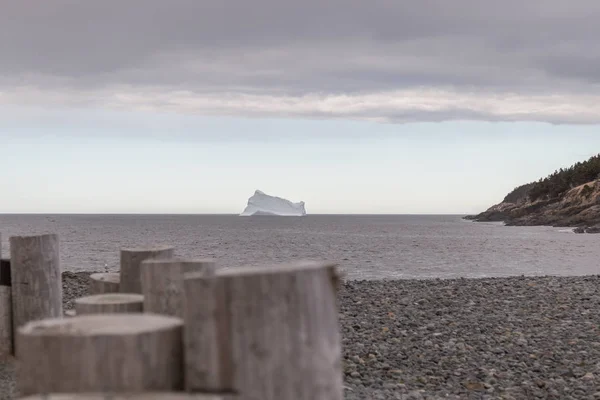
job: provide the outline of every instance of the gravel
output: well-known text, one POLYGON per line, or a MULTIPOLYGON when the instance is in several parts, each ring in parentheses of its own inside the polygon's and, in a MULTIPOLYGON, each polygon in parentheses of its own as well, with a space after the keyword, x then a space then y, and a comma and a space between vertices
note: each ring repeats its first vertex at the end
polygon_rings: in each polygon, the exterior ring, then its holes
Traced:
POLYGON ((435 280, 373 281, 349 281, 341 289, 341 321, 343 332, 343 365, 346 383, 346 399, 600 399, 600 277, 566 277, 435 280))
POLYGON ((63 306, 65 310, 68 310, 74 308, 74 303, 75 299, 89 295, 89 277, 90 273, 80 272, 75 273, 73 272, 63 272, 63 306))
MULTIPOLYGON (((345 380, 345 400, 390 399, 414 400, 435 399, 600 399, 600 276, 581 277, 526 277, 479 279, 433 280, 346 281, 340 291, 340 318, 343 342, 343 365, 345 380)), ((73 299, 87 295, 87 273, 64 273, 63 278, 65 309, 71 308, 73 299)), ((12 362, 0 361, 0 399, 11 399, 14 392, 14 367, 12 362)))

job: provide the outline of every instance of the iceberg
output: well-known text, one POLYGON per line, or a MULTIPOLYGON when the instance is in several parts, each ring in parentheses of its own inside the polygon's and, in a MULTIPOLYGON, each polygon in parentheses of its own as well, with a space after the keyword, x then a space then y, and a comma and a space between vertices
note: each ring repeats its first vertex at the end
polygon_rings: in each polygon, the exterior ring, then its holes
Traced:
POLYGON ((302 201, 295 203, 282 198, 268 195, 259 190, 256 190, 253 196, 250 197, 246 207, 240 215, 243 216, 306 216, 305 203, 302 201))

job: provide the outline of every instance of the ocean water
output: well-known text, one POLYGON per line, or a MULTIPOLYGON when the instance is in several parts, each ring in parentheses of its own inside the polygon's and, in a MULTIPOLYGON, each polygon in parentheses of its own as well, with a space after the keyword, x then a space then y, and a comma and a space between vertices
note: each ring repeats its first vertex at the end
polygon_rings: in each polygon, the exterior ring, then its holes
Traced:
POLYGON ((310 215, 302 218, 286 217, 241 217, 230 215, 0 215, 0 233, 2 237, 2 255, 7 258, 9 251, 9 236, 55 232, 60 236, 61 262, 64 270, 87 271, 118 270, 120 247, 166 244, 174 246, 177 255, 183 257, 212 257, 223 268, 264 263, 283 262, 301 259, 323 259, 337 261, 349 279, 492 277, 523 275, 580 275, 597 274, 600 270, 600 235, 577 235, 564 228, 540 227, 506 227, 499 223, 476 223, 462 220, 460 216, 367 215, 361 216, 337 215, 310 215))

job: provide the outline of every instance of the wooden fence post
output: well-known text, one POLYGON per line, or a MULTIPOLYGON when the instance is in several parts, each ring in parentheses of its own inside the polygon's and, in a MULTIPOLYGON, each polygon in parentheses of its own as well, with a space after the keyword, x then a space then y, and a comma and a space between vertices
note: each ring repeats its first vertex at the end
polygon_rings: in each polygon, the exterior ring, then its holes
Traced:
POLYGON ((147 393, 118 393, 120 394, 110 393, 105 394, 97 393, 62 394, 34 395, 22 398, 19 400, 237 400, 236 395, 204 394, 196 394, 176 392, 149 392, 147 393))
POLYGON ((245 267, 219 271, 212 277, 192 273, 185 275, 185 315, 184 338, 186 353, 186 389, 190 391, 231 391, 239 394, 241 399, 279 400, 284 399, 343 400, 341 353, 341 338, 338 319, 336 287, 338 283, 337 266, 326 263, 302 262, 270 267, 245 267))
POLYGON ((134 313, 139 313, 143 312, 143 307, 144 299, 142 295, 137 294, 115 293, 108 293, 83 297, 75 300, 75 311, 77 316, 92 314, 134 313))
POLYGON ((59 252, 59 240, 57 234, 46 234, 37 236, 14 236, 10 238, 12 299, 13 321, 14 330, 31 321, 49 318, 59 318, 63 316, 62 299, 62 281, 59 252))
POLYGON ((184 274, 190 272, 201 272, 208 275, 214 274, 216 264, 214 260, 179 260, 175 259, 167 260, 155 260, 143 260, 141 267, 141 281, 142 291, 144 298, 144 312, 169 315, 183 318, 184 313, 183 306, 183 286, 184 274))
POLYGON ((16 353, 19 364, 17 375, 17 388, 21 396, 51 393, 81 393, 92 392, 109 393, 161 391, 178 391, 183 389, 183 365, 182 320, 178 318, 146 314, 107 314, 79 316, 65 319, 50 319, 31 322, 17 330, 16 353))
POLYGON ((5 357, 14 354, 13 347, 13 333, 12 310, 11 270, 10 260, 6 259, 0 259, 0 357, 5 357))
POLYGON ((171 259, 174 255, 174 247, 165 247, 129 249, 122 249, 120 255, 120 287, 119 289, 121 293, 135 293, 140 294, 142 293, 141 286, 140 267, 142 261, 150 259, 171 259))
POLYGON ((95 273, 90 275, 90 282, 89 291, 92 295, 108 293, 117 293, 120 291, 119 287, 120 277, 120 273, 95 273))

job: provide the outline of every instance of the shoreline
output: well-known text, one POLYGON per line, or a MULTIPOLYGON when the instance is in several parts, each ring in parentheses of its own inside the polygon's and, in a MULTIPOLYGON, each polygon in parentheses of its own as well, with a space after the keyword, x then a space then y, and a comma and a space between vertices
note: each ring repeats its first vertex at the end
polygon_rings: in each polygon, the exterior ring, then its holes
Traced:
POLYGON ((475 215, 467 215, 462 217, 462 220, 477 223, 501 223, 507 227, 545 227, 569 229, 574 233, 581 234, 596 234, 600 233, 600 225, 596 219, 593 219, 587 222, 579 222, 574 224, 571 218, 567 218, 563 220, 558 220, 552 223, 548 223, 544 220, 540 221, 535 219, 513 218, 506 215, 502 212, 490 212, 489 210, 475 215))
POLYGON ((577 225, 557 223, 555 224, 530 223, 521 221, 515 221, 508 219, 478 219, 479 215, 468 215, 461 218, 465 221, 468 221, 474 223, 494 223, 503 224, 504 227, 539 227, 558 228, 569 231, 576 234, 600 234, 600 225, 596 223, 589 224, 585 223, 577 225))
MULTIPOLYGON (((600 275, 580 276, 522 276, 479 278, 366 280, 346 280, 339 286, 339 314, 342 337, 342 360, 344 375, 345 399, 513 399, 536 398, 559 399, 600 399, 600 294, 600 275)), ((71 308, 73 299, 87 294, 87 272, 63 272, 64 309, 71 308)), ((0 392, 3 399, 10 399, 14 382, 12 366, 0 364, 0 392)))
MULTIPOLYGON (((562 279, 566 280, 593 279, 598 279, 600 284, 600 269, 598 274, 572 275, 518 275, 496 276, 468 277, 436 277, 414 278, 402 278, 358 279, 352 279, 342 278, 342 286, 350 284, 395 284, 400 285, 404 284, 428 282, 437 283, 435 282, 457 283, 471 281, 489 282, 529 279, 562 279)), ((99 271, 85 272, 83 271, 62 271, 63 287, 63 301, 64 311, 73 308, 73 303, 74 299, 88 295, 88 277, 94 273, 103 273, 99 271)), ((108 271, 111 272, 119 272, 117 271, 108 271)))

